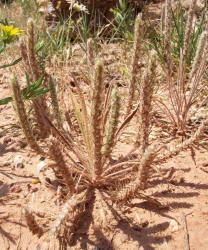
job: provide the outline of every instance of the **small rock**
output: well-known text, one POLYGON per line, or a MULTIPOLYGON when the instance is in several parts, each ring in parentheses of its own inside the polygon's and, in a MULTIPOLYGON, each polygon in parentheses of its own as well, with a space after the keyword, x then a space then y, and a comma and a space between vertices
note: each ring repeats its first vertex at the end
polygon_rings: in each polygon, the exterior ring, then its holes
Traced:
POLYGON ((179 226, 177 222, 178 221, 172 220, 171 220, 169 225, 171 232, 175 232, 179 230, 179 226))
POLYGON ((3 167, 6 167, 10 165, 12 163, 8 162, 5 162, 3 165, 3 167))
POLYGON ((178 184, 184 183, 185 179, 184 176, 184 172, 181 170, 175 172, 174 173, 171 178, 170 181, 170 183, 177 185, 178 184))
POLYGON ((24 164, 22 163, 17 163, 16 167, 19 168, 24 168, 24 164))
POLYGON ((203 162, 202 167, 206 168, 204 167, 208 167, 208 163, 204 163, 203 162))
POLYGON ((138 223, 140 227, 144 228, 148 226, 149 224, 148 220, 145 219, 140 217, 138 214, 136 214, 135 219, 137 223, 138 223))
POLYGON ((52 184, 51 180, 49 179, 51 178, 46 177, 45 180, 47 182, 50 184, 52 184))
POLYGON ((38 179, 33 179, 32 182, 32 184, 36 184, 40 183, 40 180, 38 179))
POLYGON ((32 189, 31 187, 31 192, 33 192, 33 193, 38 191, 39 189, 37 187, 33 187, 32 189))
POLYGON ((17 168, 18 167, 22 168, 23 166, 23 161, 24 159, 22 155, 16 155, 14 158, 14 164, 17 168))
POLYGON ((2 142, 7 144, 13 140, 9 137, 6 137, 2 140, 4 141, 2 142))
POLYGON ((44 155, 43 157, 42 155, 39 160, 42 161, 46 160, 45 159, 44 155))
POLYGON ((27 184, 28 191, 30 191, 31 187, 31 185, 29 184, 27 184))
POLYGON ((37 169, 39 173, 40 173, 42 169, 46 166, 46 163, 44 161, 40 161, 37 165, 37 169))
POLYGON ((146 228, 149 224, 150 223, 146 220, 144 221, 142 221, 141 226, 142 228, 146 228))
POLYGON ((10 190, 10 191, 15 193, 19 193, 23 190, 22 189, 19 185, 15 185, 11 187, 10 190))
POLYGON ((18 144, 19 148, 23 149, 24 148, 28 145, 27 144, 25 141, 18 141, 18 144))

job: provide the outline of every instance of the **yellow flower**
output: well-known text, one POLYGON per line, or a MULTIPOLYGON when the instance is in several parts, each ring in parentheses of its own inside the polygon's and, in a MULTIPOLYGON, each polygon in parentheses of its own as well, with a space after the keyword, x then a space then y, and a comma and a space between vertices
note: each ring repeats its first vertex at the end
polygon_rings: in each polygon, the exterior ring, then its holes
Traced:
POLYGON ((1 31, 2 31, 0 35, 0 39, 5 43, 7 43, 11 42, 14 37, 15 36, 20 35, 24 35, 24 30, 20 30, 19 28, 14 28, 14 26, 12 25, 4 25, 0 24, 1 31))

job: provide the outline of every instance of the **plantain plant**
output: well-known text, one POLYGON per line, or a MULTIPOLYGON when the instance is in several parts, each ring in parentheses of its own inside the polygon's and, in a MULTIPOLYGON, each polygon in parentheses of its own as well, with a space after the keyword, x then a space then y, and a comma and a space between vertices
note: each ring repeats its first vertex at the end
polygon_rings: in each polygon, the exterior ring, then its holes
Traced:
POLYGON ((195 24, 194 19, 194 13, 197 1, 193 0, 188 13, 187 17, 186 17, 180 3, 174 13, 170 0, 166 0, 161 20, 162 22, 160 33, 154 32, 155 35, 151 37, 151 44, 156 51, 160 60, 166 82, 167 83, 168 101, 164 101, 161 97, 156 99, 156 103, 159 108, 168 118, 172 125, 180 134, 185 135, 187 128, 187 123, 194 113, 193 105, 198 101, 199 101, 198 108, 206 104, 208 98, 207 95, 203 96, 202 101, 199 100, 201 95, 206 86, 207 73, 206 72, 206 57, 208 49, 208 45, 207 20, 208 16, 206 6, 205 6, 198 24, 195 24))
MULTIPOLYGON (((64 128, 55 126, 49 117, 42 110, 44 118, 52 130, 52 134, 49 138, 45 140, 48 150, 47 155, 53 162, 51 165, 56 175, 63 184, 66 195, 57 203, 62 205, 54 223, 48 228, 44 230, 42 225, 36 221, 33 211, 29 209, 25 208, 25 216, 27 224, 31 232, 39 237, 49 231, 51 236, 57 238, 62 249, 70 244, 73 235, 76 235, 76 228, 86 220, 83 216, 86 210, 92 219, 92 224, 97 225, 102 230, 106 230, 116 225, 112 221, 113 217, 119 224, 119 219, 122 215, 122 207, 127 205, 133 198, 139 198, 155 204, 158 206, 163 206, 159 201, 144 193, 148 187, 148 182, 151 177, 152 169, 158 170, 155 166, 176 155, 183 150, 187 149, 191 144, 198 140, 208 123, 208 118, 203 122, 193 136, 175 148, 170 145, 161 145, 156 142, 150 145, 149 135, 150 131, 150 114, 152 107, 153 93, 155 74, 157 62, 155 54, 151 53, 148 57, 148 65, 142 78, 140 84, 139 94, 140 98, 137 109, 123 119, 121 112, 121 100, 119 91, 119 87, 115 84, 106 89, 104 84, 105 74, 105 69, 101 60, 95 60, 94 55, 89 45, 91 41, 88 42, 88 63, 93 67, 89 92, 84 92, 76 79, 74 79, 75 87, 73 90, 69 89, 69 97, 79 126, 79 130, 74 129, 67 111, 64 128), (125 155, 117 159, 115 155, 116 150, 122 146, 119 139, 124 127, 127 126, 137 111, 140 122, 138 133, 137 142, 138 155, 133 159, 129 158, 125 155), (98 211, 101 216, 94 216, 98 211)), ((127 107, 129 102, 127 99, 127 107)), ((135 34, 135 39, 138 39, 135 34)))

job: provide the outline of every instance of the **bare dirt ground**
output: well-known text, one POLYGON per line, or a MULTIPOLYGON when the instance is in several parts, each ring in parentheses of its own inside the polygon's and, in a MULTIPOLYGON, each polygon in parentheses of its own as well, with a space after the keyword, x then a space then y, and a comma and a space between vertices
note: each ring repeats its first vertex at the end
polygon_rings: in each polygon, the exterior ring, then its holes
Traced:
MULTIPOLYGON (((160 166, 162 172, 167 178, 163 179, 155 173, 149 185, 149 193, 156 199, 167 206, 161 209, 141 200, 136 199, 127 207, 122 208, 124 216, 117 220, 117 224, 112 232, 106 232, 103 234, 98 230, 89 225, 90 218, 86 213, 86 222, 78 227, 78 237, 76 238, 72 247, 66 249, 98 249, 133 250, 140 249, 151 250, 155 249, 162 250, 188 249, 189 244, 191 250, 208 250, 208 151, 202 148, 195 151, 195 156, 189 151, 184 152, 160 166)), ((26 144, 24 137, 18 127, 14 112, 11 104, 0 107, 0 249, 4 250, 9 249, 33 250, 56 249, 60 248, 50 246, 51 237, 47 235, 39 239, 29 231, 24 220, 23 211, 23 206, 28 206, 36 212, 36 216, 42 225, 49 226, 58 210, 56 198, 57 185, 48 183, 48 185, 41 179, 37 166, 43 159, 33 153, 26 144), (23 157, 23 164, 16 164, 17 155, 23 157), (47 216, 51 213, 51 219, 47 216), (40 177, 40 181, 36 180, 40 177)), ((8 76, 0 70, 0 99, 10 94, 9 85, 7 81, 8 76)))

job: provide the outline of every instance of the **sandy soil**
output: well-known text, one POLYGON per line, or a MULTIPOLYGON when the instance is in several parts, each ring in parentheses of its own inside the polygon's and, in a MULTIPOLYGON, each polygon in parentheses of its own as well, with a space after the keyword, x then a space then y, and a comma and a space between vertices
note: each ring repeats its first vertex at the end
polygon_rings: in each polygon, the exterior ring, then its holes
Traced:
MULTIPOLYGON (((85 222, 78 227, 78 237, 76 238, 72 247, 66 249, 98 249, 133 250, 140 249, 151 250, 155 249, 162 250, 188 249, 186 244, 190 245, 190 250, 206 250, 208 245, 208 153, 203 147, 195 151, 195 156, 189 151, 184 152, 160 166, 162 173, 167 177, 163 179, 155 173, 149 185, 148 193, 167 207, 161 209, 141 200, 136 199, 127 207, 122 207, 123 215, 117 222, 113 230, 103 234, 98 230, 92 227, 88 230, 90 219, 88 214, 85 214, 86 218, 85 222)), ((0 245, 2 250, 11 249, 31 250, 54 249, 59 249, 50 247, 50 241, 52 238, 47 235, 39 239, 29 231, 24 220, 23 211, 24 206, 28 206, 34 210, 38 221, 47 228, 54 219, 58 209, 56 198, 56 193, 57 185, 48 184, 42 179, 37 166, 44 159, 36 155, 29 149, 21 132, 18 127, 14 112, 11 104, 0 107, 0 245), (17 155, 23 157, 23 164, 16 164, 17 155), (40 181, 36 180, 40 177, 40 181)), ((0 99, 10 94, 9 86, 3 71, 0 71, 0 99)))

